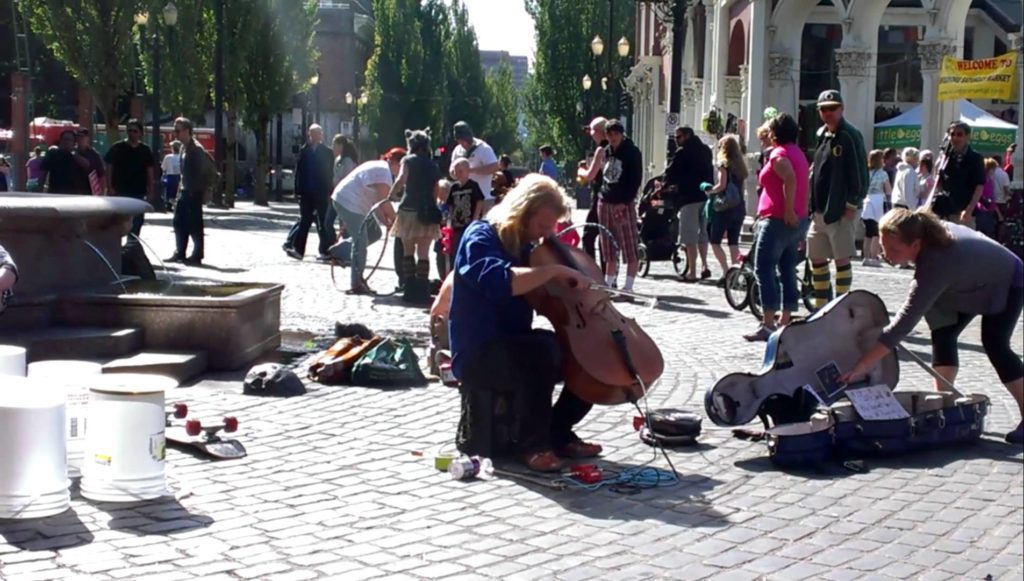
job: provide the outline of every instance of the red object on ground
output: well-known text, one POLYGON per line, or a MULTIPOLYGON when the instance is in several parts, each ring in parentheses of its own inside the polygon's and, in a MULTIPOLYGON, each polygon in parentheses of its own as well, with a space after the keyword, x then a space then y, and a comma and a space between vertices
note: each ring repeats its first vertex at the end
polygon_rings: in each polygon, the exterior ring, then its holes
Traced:
POLYGON ((200 421, 195 419, 189 420, 185 423, 185 430, 187 435, 192 436, 198 436, 202 431, 202 427, 200 421))
POLYGON ((188 408, 186 404, 181 402, 173 404, 173 416, 178 419, 185 418, 188 413, 188 408))
POLYGON ((236 417, 228 416, 224 418, 225 432, 233 432, 237 431, 239 423, 236 417))

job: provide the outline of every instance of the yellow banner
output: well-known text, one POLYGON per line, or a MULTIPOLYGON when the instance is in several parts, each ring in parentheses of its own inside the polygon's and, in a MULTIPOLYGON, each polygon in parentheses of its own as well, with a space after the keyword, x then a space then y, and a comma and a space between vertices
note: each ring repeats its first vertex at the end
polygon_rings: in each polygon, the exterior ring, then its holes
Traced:
POLYGON ((948 56, 944 57, 940 73, 938 88, 938 100, 943 101, 962 99, 990 99, 1011 100, 1016 82, 1016 66, 1018 53, 1012 52, 994 58, 975 60, 961 60, 948 56))

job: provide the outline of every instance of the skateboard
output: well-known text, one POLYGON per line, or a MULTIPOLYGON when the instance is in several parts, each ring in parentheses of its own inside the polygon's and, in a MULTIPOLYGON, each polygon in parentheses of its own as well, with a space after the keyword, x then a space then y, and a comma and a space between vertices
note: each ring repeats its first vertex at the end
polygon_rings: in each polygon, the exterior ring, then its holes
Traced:
POLYGON ((167 412, 167 423, 165 429, 165 435, 166 441, 179 447, 191 446, 202 453, 217 459, 233 459, 245 457, 248 452, 238 440, 223 438, 217 434, 220 432, 233 433, 238 430, 239 422, 235 417, 225 416, 219 424, 204 425, 197 419, 188 419, 182 424, 172 424, 171 417, 181 419, 187 416, 188 411, 186 404, 176 403, 171 410, 167 412))

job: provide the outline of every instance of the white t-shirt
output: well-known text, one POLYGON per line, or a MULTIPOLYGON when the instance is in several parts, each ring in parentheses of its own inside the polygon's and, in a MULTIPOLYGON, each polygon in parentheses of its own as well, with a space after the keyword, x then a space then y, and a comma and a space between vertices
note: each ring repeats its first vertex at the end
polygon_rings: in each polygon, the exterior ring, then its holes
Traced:
POLYGON ((166 154, 162 161, 161 166, 162 173, 166 175, 180 175, 181 171, 181 158, 180 154, 172 154, 166 154))
POLYGON ((467 150, 461 145, 457 145, 453 151, 452 159, 464 158, 468 158, 471 170, 470 178, 478 184, 485 199, 493 199, 492 190, 492 174, 481 174, 471 171, 476 168, 497 163, 498 160, 494 151, 487 143, 477 138, 474 138, 474 146, 470 155, 467 155, 467 150))
POLYGON ((1010 179, 1006 171, 997 166, 994 171, 993 175, 994 191, 993 197, 996 203, 1007 203, 1010 196, 1010 179))
POLYGON ((345 176, 335 187, 332 193, 332 199, 348 211, 362 215, 367 215, 372 207, 380 198, 374 186, 383 184, 390 188, 393 184, 393 178, 389 163, 383 160, 376 160, 366 162, 358 166, 345 176))

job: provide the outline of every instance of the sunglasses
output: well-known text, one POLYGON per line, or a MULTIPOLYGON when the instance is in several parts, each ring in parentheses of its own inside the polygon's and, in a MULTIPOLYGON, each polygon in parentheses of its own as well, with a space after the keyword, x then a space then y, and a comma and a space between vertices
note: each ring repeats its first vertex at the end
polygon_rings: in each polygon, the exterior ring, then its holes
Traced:
POLYGON ((950 135, 954 137, 962 137, 966 136, 966 133, 962 132, 950 132, 950 135))

